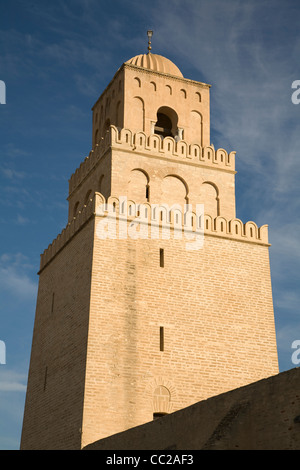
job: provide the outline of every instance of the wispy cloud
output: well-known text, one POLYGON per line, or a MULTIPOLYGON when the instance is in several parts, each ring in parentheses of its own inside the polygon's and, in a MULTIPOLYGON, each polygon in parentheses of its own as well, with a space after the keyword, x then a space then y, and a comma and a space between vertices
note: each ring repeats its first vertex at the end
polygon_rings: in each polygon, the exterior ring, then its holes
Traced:
POLYGON ((29 273, 32 267, 27 258, 20 253, 12 255, 10 254, 3 254, 0 258, 0 283, 2 292, 6 291, 14 295, 15 299, 31 300, 35 298, 37 291, 37 283, 33 281, 29 273))
MULTIPOLYGON (((291 343, 300 332, 299 311, 299 297, 300 245, 299 237, 300 223, 299 215, 300 203, 299 181, 300 177, 300 108, 291 103, 291 83, 298 78, 300 49, 300 38, 294 34, 300 19, 300 9, 291 1, 286 8, 277 0, 271 3, 264 0, 248 2, 237 1, 225 2, 221 0, 208 1, 186 0, 185 5, 185 14, 181 15, 182 1, 176 0, 171 4, 161 4, 159 12, 153 7, 152 11, 155 27, 152 44, 153 52, 162 53, 171 59, 180 67, 180 63, 184 64, 193 76, 186 77, 211 84, 211 139, 215 146, 237 151, 236 165, 237 169, 236 185, 238 216, 244 220, 254 220, 260 225, 268 223, 271 245, 271 260, 278 347, 283 362, 290 367, 294 365, 290 362, 291 343)), ((147 6, 140 5, 146 12, 147 6)))
POLYGON ((153 49, 165 50, 168 57, 176 55, 175 62, 181 61, 193 68, 194 79, 211 83, 211 114, 212 138, 214 145, 237 151, 237 182, 247 174, 249 187, 247 183, 238 196, 240 205, 248 208, 254 200, 258 218, 273 207, 285 222, 292 216, 298 215, 300 166, 299 150, 300 146, 300 121, 299 108, 291 103, 291 82, 297 78, 295 62, 300 53, 300 40, 291 40, 291 22, 300 17, 299 9, 295 12, 282 8, 282 3, 275 1, 270 7, 270 2, 263 1, 243 2, 239 1, 225 2, 220 0, 199 2, 194 0, 188 0, 185 4, 185 15, 180 15, 181 2, 173 1, 171 9, 167 4, 161 6, 159 13, 154 13, 157 30, 153 38, 153 49), (290 206, 286 215, 286 201, 290 206))
POLYGON ((31 221, 28 218, 24 217, 19 214, 18 214, 15 222, 16 222, 17 225, 25 225, 29 223, 31 221))
POLYGON ((0 370, 0 392, 26 392, 27 375, 15 371, 10 369, 7 369, 4 365, 0 370))
POLYGON ((1 168, 1 171, 2 173, 6 178, 11 180, 16 179, 21 179, 25 177, 25 173, 23 172, 18 171, 11 168, 5 167, 7 168, 1 168))
POLYGON ((12 159, 20 157, 26 157, 30 155, 30 153, 22 148, 21 148, 14 143, 10 142, 8 143, 4 143, 1 147, 1 159, 4 161, 8 159, 12 159))
MULTIPOLYGON (((268 169, 272 175, 272 191, 282 191, 291 181, 295 183, 294 175, 300 173, 300 161, 296 152, 300 144, 299 119, 296 108, 291 102, 291 83, 295 76, 295 64, 293 60, 300 52, 300 41, 292 41, 287 29, 283 29, 283 24, 288 22, 287 14, 279 16, 274 7, 270 7, 269 2, 225 2, 218 0, 212 2, 204 0, 200 5, 198 1, 186 1, 186 15, 179 15, 180 3, 174 1, 173 8, 163 6, 156 18, 158 30, 153 39, 161 50, 167 50, 173 57, 175 50, 181 60, 190 64, 199 76, 189 77, 205 81, 212 84, 211 94, 212 102, 212 136, 220 146, 225 145, 230 150, 237 150, 237 161, 238 169, 253 170, 261 175, 268 169), (280 31, 280 41, 271 48, 269 42, 269 36, 276 38, 280 31), (263 16, 268 17, 268 22, 256 21, 263 16)), ((265 183, 271 184, 271 180, 266 179, 265 183)))

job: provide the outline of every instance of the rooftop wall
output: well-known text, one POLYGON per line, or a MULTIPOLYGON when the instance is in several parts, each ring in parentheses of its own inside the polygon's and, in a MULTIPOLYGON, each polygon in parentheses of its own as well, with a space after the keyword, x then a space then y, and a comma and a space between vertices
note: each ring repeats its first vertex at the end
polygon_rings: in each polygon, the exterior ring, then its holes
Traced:
POLYGON ((174 450, 300 450, 300 369, 296 368, 217 396, 205 400, 156 420, 95 442, 87 446, 83 450, 174 450))

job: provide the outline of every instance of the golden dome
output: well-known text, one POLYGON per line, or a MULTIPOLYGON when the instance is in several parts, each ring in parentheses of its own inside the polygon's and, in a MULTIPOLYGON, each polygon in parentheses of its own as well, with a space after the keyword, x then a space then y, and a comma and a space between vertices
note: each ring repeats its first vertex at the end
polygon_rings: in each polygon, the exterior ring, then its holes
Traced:
POLYGON ((183 77, 182 73, 176 65, 170 60, 160 55, 149 53, 147 54, 141 54, 134 57, 127 61, 126 62, 127 64, 131 64, 136 66, 163 73, 175 76, 183 77))

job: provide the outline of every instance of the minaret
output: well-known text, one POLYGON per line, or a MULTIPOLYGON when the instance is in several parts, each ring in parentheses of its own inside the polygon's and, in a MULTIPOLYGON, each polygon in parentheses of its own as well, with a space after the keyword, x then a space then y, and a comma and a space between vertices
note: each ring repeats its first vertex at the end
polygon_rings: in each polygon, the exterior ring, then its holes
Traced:
POLYGON ((278 367, 269 259, 268 226, 259 227, 252 221, 244 223, 235 216, 235 152, 214 148, 210 140, 210 85, 186 78, 172 61, 151 51, 151 33, 149 34, 148 53, 135 56, 120 67, 93 107, 92 150, 69 179, 69 212, 67 226, 41 255, 37 303, 21 445, 22 449, 79 449, 92 442, 175 411, 207 398, 278 373, 278 367))

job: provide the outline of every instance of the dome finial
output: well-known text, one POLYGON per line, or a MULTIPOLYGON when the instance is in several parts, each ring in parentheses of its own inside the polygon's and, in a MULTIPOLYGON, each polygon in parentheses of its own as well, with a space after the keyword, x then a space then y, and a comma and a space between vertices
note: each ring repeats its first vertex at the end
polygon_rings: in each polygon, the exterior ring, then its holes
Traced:
POLYGON ((147 32, 148 40, 148 54, 150 53, 152 48, 151 45, 151 40, 153 33, 153 31, 152 30, 148 30, 147 32))

